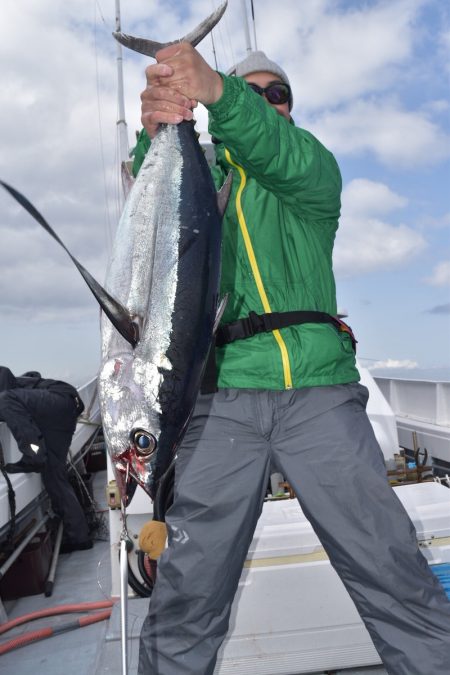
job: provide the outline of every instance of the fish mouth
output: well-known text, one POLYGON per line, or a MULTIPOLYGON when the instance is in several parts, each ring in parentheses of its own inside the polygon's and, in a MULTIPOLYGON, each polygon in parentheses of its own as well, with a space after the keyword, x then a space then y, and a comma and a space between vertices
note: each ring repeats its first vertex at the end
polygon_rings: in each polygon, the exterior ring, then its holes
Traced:
POLYGON ((117 458, 112 460, 115 477, 120 496, 123 506, 127 507, 130 503, 136 490, 138 483, 134 477, 130 473, 130 463, 117 458))
POLYGON ((152 484, 153 470, 150 463, 150 459, 156 452, 158 443, 154 435, 143 428, 138 427, 131 430, 129 437, 129 441, 126 448, 118 455, 112 458, 113 467, 122 502, 125 507, 129 505, 138 484, 150 497, 150 485, 152 484))

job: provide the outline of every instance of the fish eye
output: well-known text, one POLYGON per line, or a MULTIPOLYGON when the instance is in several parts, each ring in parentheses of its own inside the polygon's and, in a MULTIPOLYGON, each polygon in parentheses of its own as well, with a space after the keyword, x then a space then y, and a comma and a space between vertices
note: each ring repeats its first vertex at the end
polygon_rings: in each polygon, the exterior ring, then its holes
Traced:
POLYGON ((148 432, 142 429, 134 429, 130 435, 130 439, 135 449, 138 454, 146 457, 151 455, 156 449, 157 442, 155 437, 148 432))

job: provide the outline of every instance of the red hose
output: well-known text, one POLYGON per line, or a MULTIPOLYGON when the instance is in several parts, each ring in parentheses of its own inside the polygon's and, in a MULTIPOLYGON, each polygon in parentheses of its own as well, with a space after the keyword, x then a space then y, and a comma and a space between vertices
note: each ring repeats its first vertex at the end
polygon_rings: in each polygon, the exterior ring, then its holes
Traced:
MULTIPOLYGON (((18 648, 40 640, 48 638, 63 632, 95 623, 109 618, 111 614, 112 610, 111 608, 104 611, 95 613, 81 617, 75 621, 58 626, 52 627, 48 627, 29 632, 5 642, 0 645, 0 655, 1 655, 18 648)), ((94 603, 85 603, 88 604, 96 604, 94 603)))
POLYGON ((0 635, 17 626, 36 619, 59 614, 80 612, 110 607, 114 604, 112 600, 104 600, 106 601, 89 602, 74 604, 67 604, 41 610, 18 617, 0 625, 0 635))
POLYGON ((112 611, 113 610, 109 609, 102 612, 98 612, 88 615, 81 617, 78 621, 80 627, 86 626, 106 619, 111 616, 112 611))
POLYGON ((30 632, 12 639, 0 645, 0 656, 12 650, 33 642, 50 637, 54 633, 51 627, 44 628, 30 632))

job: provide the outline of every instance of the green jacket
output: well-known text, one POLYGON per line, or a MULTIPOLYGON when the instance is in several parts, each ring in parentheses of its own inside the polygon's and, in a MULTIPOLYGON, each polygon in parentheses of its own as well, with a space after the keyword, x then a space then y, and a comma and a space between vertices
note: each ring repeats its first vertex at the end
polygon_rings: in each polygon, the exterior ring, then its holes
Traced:
MULTIPOLYGON (((221 292, 229 296, 223 319, 224 324, 249 315, 250 310, 258 313, 300 310, 319 310, 333 315, 337 313, 335 285, 332 267, 332 250, 340 212, 341 177, 335 158, 308 132, 296 127, 278 114, 263 98, 252 92, 241 78, 223 76, 224 92, 219 101, 209 107, 209 131, 215 139, 220 139, 216 147, 216 165, 211 169, 217 187, 221 186, 229 172, 233 173, 232 191, 223 222, 222 272, 221 292)), ((304 324, 260 334, 217 348, 218 387, 284 389, 354 382, 360 380, 350 337, 330 324, 304 324)), ((149 138, 142 132, 135 150, 134 169, 136 173, 149 146, 149 138)))

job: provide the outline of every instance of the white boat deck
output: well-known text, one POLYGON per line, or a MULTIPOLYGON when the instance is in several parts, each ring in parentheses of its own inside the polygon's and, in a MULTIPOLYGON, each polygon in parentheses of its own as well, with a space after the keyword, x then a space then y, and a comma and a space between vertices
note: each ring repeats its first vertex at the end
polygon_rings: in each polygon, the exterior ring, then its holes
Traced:
MULTIPOLYGON (((68 631, 14 650, 0 656, 0 672, 5 675, 35 675, 39 673, 50 675, 122 675, 120 635, 120 606, 116 604, 109 620, 68 631)), ((3 603, 9 620, 40 610, 68 604, 99 601, 111 598, 110 541, 96 541, 93 550, 74 552, 59 558, 53 595, 48 598, 41 594, 3 603)), ((128 675, 134 675, 137 671, 140 627, 147 611, 149 599, 130 598, 129 603, 128 675)), ((14 628, 0 637, 0 644, 21 636, 27 632, 49 626, 58 627, 74 620, 79 614, 64 614, 39 619, 14 628)), ((94 480, 94 495, 100 509, 106 508, 105 497, 106 472, 98 472, 94 480)), ((338 675, 386 675, 386 671, 379 666, 354 669, 326 671, 338 675)), ((255 670, 245 670, 228 664, 226 671, 221 669, 216 673, 231 672, 235 675, 255 674, 255 670)), ((275 672, 279 675, 298 675, 294 670, 265 670, 262 663, 258 675, 275 672)), ((321 675, 324 670, 307 673, 302 669, 302 675, 321 675)))
MULTIPOLYGON (((215 675, 382 675, 387 675, 365 634, 355 610, 335 579, 327 561, 308 557, 317 550, 306 525, 298 517, 296 502, 271 502, 261 520, 259 534, 250 550, 250 559, 282 555, 293 558, 268 580, 263 569, 256 565, 245 570, 232 614, 230 633, 220 653, 215 675), (307 620, 316 610, 320 614, 314 624, 316 647, 314 655, 310 650, 307 620), (279 618, 269 633, 260 610, 261 597, 266 610, 279 618), (300 550, 285 550, 287 540, 300 550), (282 597, 286 601, 282 612, 278 611, 282 597), (249 629, 252 633, 256 648, 252 649, 249 629), (260 662, 255 666, 255 649, 260 662), (288 598, 285 593, 286 584, 290 591, 288 598)), ((61 605, 106 600, 113 596, 116 601, 109 620, 61 633, 0 655, 0 673, 19 675, 122 675, 120 632, 120 609, 117 601, 118 537, 121 527, 119 512, 104 513, 111 532, 109 540, 96 541, 93 549, 60 556, 53 594, 49 599, 42 594, 2 602, 9 620, 32 612, 61 605)), ((412 431, 418 428, 417 439, 420 446, 432 448, 431 456, 447 461, 447 451, 450 460, 450 384, 423 383, 416 387, 408 383, 376 380, 389 404, 390 416, 378 405, 370 420, 388 450, 394 445, 391 430, 394 412, 402 446, 406 446, 412 431), (425 408, 415 401, 420 388, 420 401, 427 401, 425 408)), ((450 563, 450 501, 448 488, 436 484, 423 484, 417 488, 401 487, 399 494, 415 524, 424 553, 431 564, 450 563)), ((128 624, 128 675, 134 675, 137 670, 140 629, 150 600, 130 597, 128 624)), ((30 631, 50 626, 58 628, 76 620, 82 614, 62 614, 26 623, 0 636, 1 645, 30 631)), ((150 506, 147 497, 141 505, 137 493, 129 512, 129 527, 133 533, 139 531, 142 520, 148 519, 150 506)), ((100 510, 107 510, 105 492, 107 471, 94 474, 94 496, 100 510)), ((2 524, 9 517, 5 497, 0 490, 0 513, 2 524)), ((17 497, 21 500, 20 481, 25 478, 19 474, 14 479, 17 497)), ((38 492, 39 477, 27 475, 28 489, 34 478, 38 492)), ((94 383, 90 383, 89 401, 95 395, 94 383)), ((80 425, 80 440, 90 430, 80 425)), ((0 623, 5 619, 0 601, 0 623)), ((5 449, 10 448, 3 434, 5 449)))

